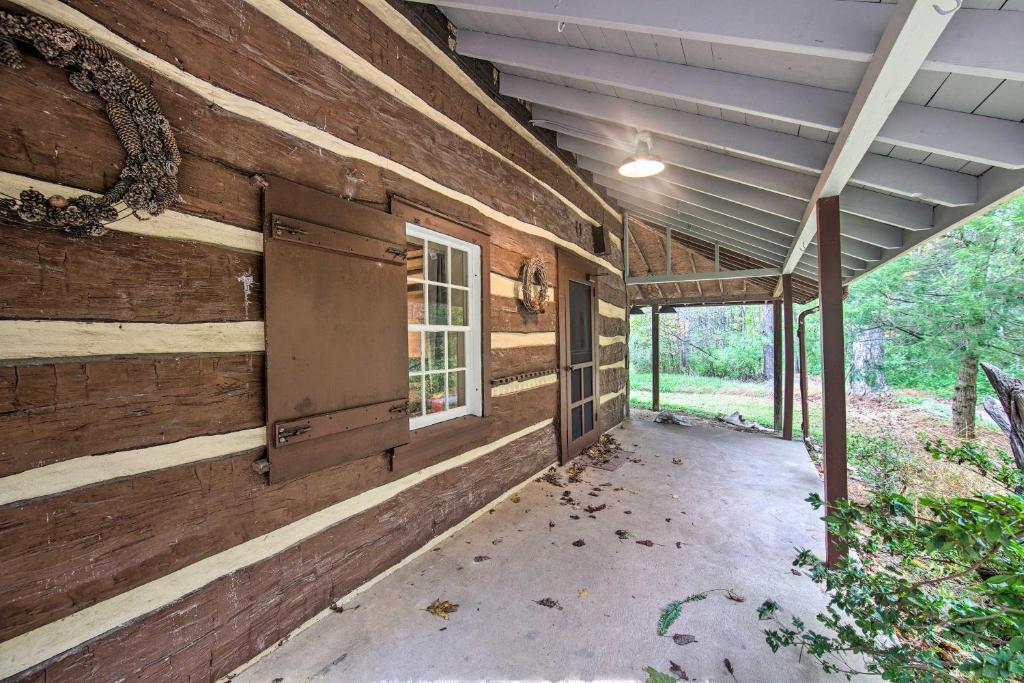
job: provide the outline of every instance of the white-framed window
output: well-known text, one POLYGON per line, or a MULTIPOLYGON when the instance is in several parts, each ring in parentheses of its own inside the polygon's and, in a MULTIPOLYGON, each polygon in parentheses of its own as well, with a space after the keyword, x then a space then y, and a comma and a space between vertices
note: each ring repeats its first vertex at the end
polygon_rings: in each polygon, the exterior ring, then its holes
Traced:
POLYGON ((481 254, 479 246, 412 224, 407 224, 407 281, 409 404, 410 429, 416 429, 460 416, 481 413, 482 402, 481 353, 481 254))

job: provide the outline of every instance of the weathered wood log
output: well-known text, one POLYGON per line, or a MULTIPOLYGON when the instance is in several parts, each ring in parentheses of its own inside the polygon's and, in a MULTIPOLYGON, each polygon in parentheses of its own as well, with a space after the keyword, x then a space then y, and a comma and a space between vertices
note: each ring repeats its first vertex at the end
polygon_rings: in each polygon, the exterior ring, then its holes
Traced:
POLYGON ((998 397, 998 402, 987 400, 984 404, 986 411, 1007 435, 1015 462, 1020 470, 1024 472, 1024 380, 1011 376, 996 366, 983 362, 981 366, 998 397), (1001 415, 997 409, 1001 409, 1001 415))
POLYGON ((259 426, 263 421, 263 354, 243 354, 213 357, 154 358, 146 357, 0 367, 0 477, 67 459, 172 442, 197 435, 228 432, 259 426))
POLYGON ((4 273, 4 286, 0 292, 0 318, 87 320, 126 322, 210 322, 259 320, 263 318, 262 260, 259 254, 239 252, 223 248, 111 231, 98 239, 72 240, 64 233, 0 222, 0 272, 4 273))
MULTIPOLYGON (((87 680, 142 679, 150 681, 215 680, 240 665, 339 598, 401 559, 553 461, 557 440, 555 429, 542 428, 465 466, 438 475, 275 556, 234 572, 175 602, 102 637, 44 669, 50 683, 87 680)), ((295 489, 293 504, 301 505, 301 491, 295 489)))

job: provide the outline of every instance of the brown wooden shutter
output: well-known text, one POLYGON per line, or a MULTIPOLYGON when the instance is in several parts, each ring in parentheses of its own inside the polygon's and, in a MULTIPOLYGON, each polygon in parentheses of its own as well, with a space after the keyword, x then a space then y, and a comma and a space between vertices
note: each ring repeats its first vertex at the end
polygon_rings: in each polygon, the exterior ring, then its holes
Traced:
POLYGON ((387 451, 409 441, 407 355, 405 222, 394 216, 273 177, 264 193, 267 425, 271 483, 387 451))

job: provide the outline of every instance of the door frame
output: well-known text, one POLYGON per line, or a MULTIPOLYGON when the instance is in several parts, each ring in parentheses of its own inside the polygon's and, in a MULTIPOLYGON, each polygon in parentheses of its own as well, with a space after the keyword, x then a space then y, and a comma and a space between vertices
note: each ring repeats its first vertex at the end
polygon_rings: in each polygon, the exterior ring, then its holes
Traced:
POLYGON ((596 442, 600 434, 599 426, 600 396, 600 372, 598 326, 598 302, 597 283, 592 264, 572 253, 559 249, 557 254, 558 338, 558 355, 560 396, 558 421, 560 434, 560 462, 564 466, 586 448, 596 442), (593 429, 575 442, 571 442, 571 364, 569 336, 569 284, 571 280, 586 284, 591 290, 591 339, 593 366, 593 429))

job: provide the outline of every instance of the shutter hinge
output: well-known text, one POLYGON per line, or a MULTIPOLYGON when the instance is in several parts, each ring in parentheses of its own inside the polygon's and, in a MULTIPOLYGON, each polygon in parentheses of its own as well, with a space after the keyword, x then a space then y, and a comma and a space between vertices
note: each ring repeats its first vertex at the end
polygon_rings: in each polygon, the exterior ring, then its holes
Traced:
POLYGON ((385 251, 386 253, 395 255, 399 259, 403 260, 407 259, 408 249, 404 249, 393 247, 388 247, 385 251))

